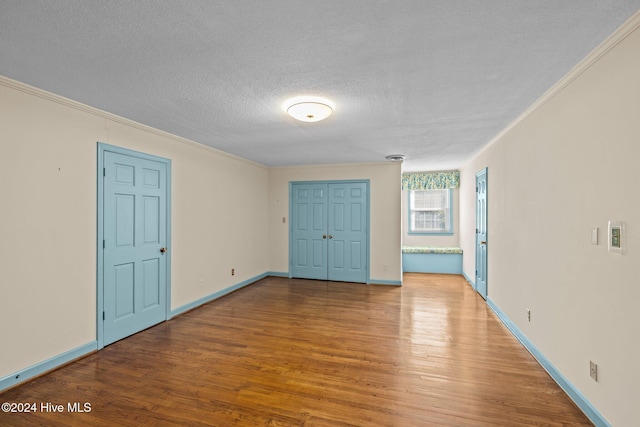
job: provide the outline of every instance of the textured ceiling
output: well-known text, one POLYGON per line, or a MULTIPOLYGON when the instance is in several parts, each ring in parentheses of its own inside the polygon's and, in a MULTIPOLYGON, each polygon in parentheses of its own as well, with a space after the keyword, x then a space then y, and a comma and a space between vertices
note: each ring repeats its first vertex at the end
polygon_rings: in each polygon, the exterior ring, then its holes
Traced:
POLYGON ((269 166, 383 161, 387 154, 400 153, 407 155, 404 170, 433 170, 459 167, 493 138, 600 43, 640 8, 640 0, 458 0, 376 1, 372 0, 188 1, 86 1, 0 0, 0 74, 139 122, 269 166), (320 123, 299 123, 287 116, 281 106, 287 98, 307 94, 328 97, 336 104, 334 115, 320 123))

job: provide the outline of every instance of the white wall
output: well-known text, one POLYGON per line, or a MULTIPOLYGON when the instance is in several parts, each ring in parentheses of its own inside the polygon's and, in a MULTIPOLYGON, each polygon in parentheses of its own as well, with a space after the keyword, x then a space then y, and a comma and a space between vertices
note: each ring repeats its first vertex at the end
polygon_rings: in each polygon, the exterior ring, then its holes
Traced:
POLYGON ((381 163, 379 164, 362 164, 273 168, 269 172, 269 260, 271 272, 289 273, 289 181, 300 181, 370 179, 370 277, 372 282, 381 281, 401 282, 401 222, 400 218, 401 208, 400 204, 401 198, 401 163, 381 163), (287 218, 287 223, 282 223, 282 217, 287 218))
POLYGON ((453 216, 452 220, 453 228, 453 234, 440 236, 436 235, 431 235, 409 234, 409 216, 408 212, 409 206, 409 190, 402 190, 402 211, 401 215, 403 227, 402 246, 433 247, 459 247, 459 223, 460 214, 459 189, 452 189, 452 196, 453 216))
POLYGON ((635 30, 581 73, 573 73, 575 78, 521 120, 461 169, 461 246, 465 252, 464 270, 468 277, 474 277, 474 251, 475 173, 488 166, 488 297, 503 311, 546 357, 595 407, 614 426, 640 426, 638 404, 640 393, 640 330, 638 316, 640 304, 640 282, 637 275, 640 262, 640 167, 640 29, 640 20, 637 14, 634 22, 635 30), (607 220, 624 220, 627 225, 626 255, 608 254, 606 242, 607 220), (598 363, 599 379, 596 383, 589 376, 589 360, 598 363), (591 245, 590 236, 592 227, 600 228, 600 245, 591 245), (531 309, 531 323, 527 321, 526 308, 531 309))
POLYGON ((260 213, 260 207, 268 204, 268 170, 263 167, 204 147, 127 121, 0 77, 0 241, 0 338, 3 344, 0 353, 0 378, 96 340, 96 201, 97 141, 172 159, 172 280, 171 308, 175 309, 220 290, 268 271, 268 219, 260 213), (231 277, 230 268, 236 268, 236 275, 231 277))

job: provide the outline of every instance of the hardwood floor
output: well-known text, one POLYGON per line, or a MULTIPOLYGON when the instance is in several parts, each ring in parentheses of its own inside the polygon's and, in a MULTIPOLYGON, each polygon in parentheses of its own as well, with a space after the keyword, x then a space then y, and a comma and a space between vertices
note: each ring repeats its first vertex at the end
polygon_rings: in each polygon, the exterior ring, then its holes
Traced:
POLYGON ((90 356, 0 395, 0 402, 34 402, 39 412, 26 414, 0 413, 0 426, 47 425, 107 426, 116 425, 315 426, 471 426, 592 425, 587 419, 503 325, 460 275, 405 274, 403 288, 278 278, 267 278, 200 308, 111 345, 90 356), (90 403, 90 412, 68 413, 68 402, 90 403), (45 413, 40 408, 48 402, 63 405, 65 412, 45 413))

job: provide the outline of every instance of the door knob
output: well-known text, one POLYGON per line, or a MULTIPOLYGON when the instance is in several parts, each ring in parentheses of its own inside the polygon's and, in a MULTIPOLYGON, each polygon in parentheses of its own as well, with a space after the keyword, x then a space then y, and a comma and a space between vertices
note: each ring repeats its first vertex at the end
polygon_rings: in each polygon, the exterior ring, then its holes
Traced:
POLYGON ((167 248, 166 247, 162 247, 160 250, 160 252, 164 254, 165 253, 167 252, 167 248))
POLYGON ((486 245, 486 241, 481 241, 480 244, 482 245, 486 245))
POLYGON ((328 237, 325 235, 323 235, 322 238, 325 239, 328 237))
POLYGON ((331 235, 328 236, 330 240, 331 239, 334 237, 331 235))

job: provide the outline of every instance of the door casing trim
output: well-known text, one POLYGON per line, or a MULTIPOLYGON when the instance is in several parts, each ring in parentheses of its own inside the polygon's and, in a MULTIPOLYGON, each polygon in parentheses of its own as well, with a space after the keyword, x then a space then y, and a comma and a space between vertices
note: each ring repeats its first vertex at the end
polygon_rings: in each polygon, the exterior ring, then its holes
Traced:
POLYGON ((171 170, 171 160, 153 155, 103 143, 97 141, 97 218, 96 263, 96 327, 97 347, 98 351, 104 347, 104 322, 102 314, 104 310, 104 302, 103 298, 104 292, 104 249, 102 243, 104 239, 104 177, 103 173, 104 165, 104 152, 110 152, 157 162, 164 163, 167 169, 166 177, 167 181, 166 208, 166 242, 169 250, 166 254, 166 291, 165 320, 170 319, 171 297, 171 261, 172 257, 171 226, 171 185, 172 181, 171 170))

